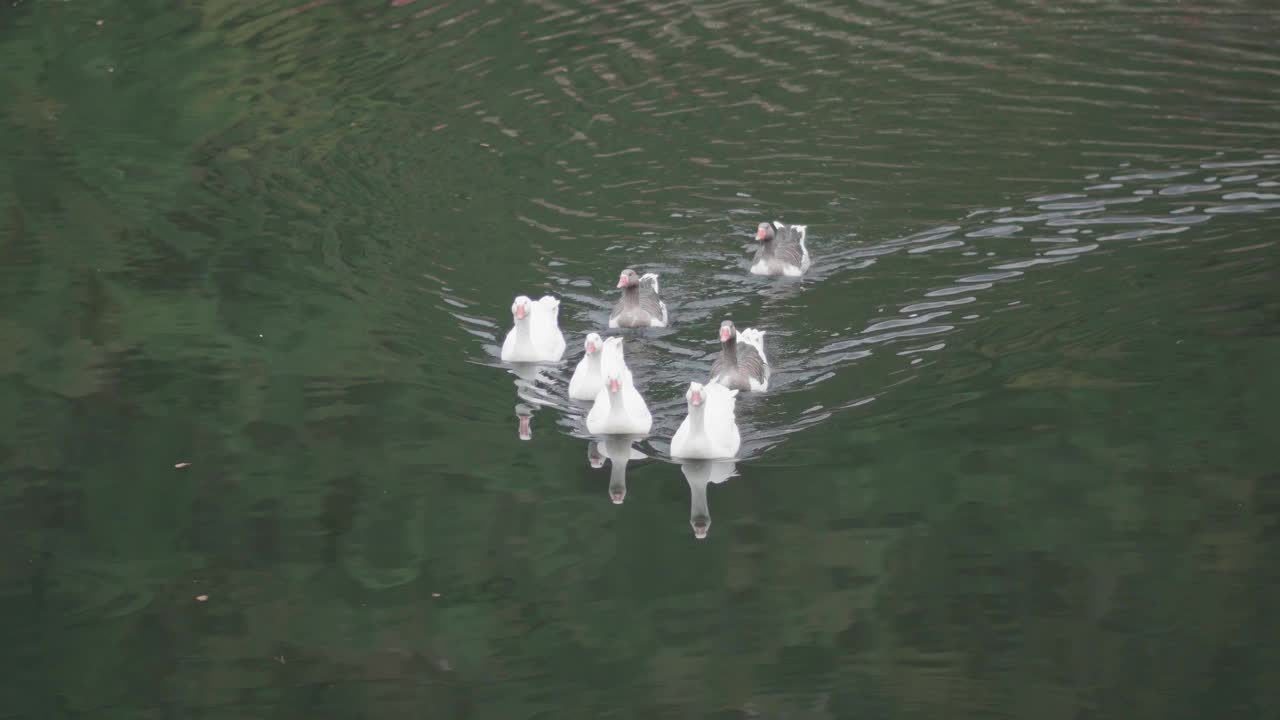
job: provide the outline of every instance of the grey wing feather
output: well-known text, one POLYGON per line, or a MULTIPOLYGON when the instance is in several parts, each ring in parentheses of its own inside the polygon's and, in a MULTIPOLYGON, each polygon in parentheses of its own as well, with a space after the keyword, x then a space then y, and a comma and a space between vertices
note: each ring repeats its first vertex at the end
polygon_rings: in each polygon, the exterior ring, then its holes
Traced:
POLYGON ((713 363, 710 373, 710 377, 714 378, 722 372, 724 367, 724 359, 723 352, 717 356, 717 357, 713 363))
POLYGON ((780 233, 775 245, 775 256, 783 262, 797 266, 801 265, 804 252, 802 231, 798 231, 794 227, 789 227, 780 233))
POLYGON ((753 347, 744 343, 739 343, 738 353, 739 357, 738 362, 739 368, 749 376, 762 380, 765 376, 765 364, 758 351, 753 347))
POLYGON ((658 294, 652 288, 647 285, 642 285, 639 289, 639 299, 640 307, 654 318, 665 320, 662 304, 658 294))

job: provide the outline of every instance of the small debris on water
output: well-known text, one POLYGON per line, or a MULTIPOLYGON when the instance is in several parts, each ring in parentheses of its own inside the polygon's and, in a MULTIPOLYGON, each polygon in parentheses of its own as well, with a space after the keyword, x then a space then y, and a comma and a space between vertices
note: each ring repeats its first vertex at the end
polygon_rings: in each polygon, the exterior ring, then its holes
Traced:
POLYGON ((202 594, 195 597, 196 601, 201 603, 206 602, 209 598, 209 596, 205 594, 202 594))
POLYGON ((100 19, 96 21, 96 26, 101 27, 104 25, 104 20, 100 19))
POLYGON ((439 598, 441 597, 441 593, 437 592, 432 592, 431 595, 432 598, 439 598))
POLYGON ((174 469, 181 469, 189 467, 192 464, 188 462, 179 462, 174 465, 174 469))

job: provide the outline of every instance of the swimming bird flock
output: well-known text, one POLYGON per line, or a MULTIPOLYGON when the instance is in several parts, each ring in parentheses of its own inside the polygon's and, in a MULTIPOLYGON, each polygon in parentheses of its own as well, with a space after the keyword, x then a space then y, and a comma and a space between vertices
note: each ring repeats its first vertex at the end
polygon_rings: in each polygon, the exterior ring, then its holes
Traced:
MULTIPOLYGON (((742 445, 735 413, 738 392, 763 392, 768 390, 771 368, 764 349, 765 331, 752 328, 739 329, 727 318, 718 329, 721 351, 711 366, 705 383, 691 380, 685 394, 688 413, 671 439, 671 457, 684 460, 733 460, 742 445)), ((605 339, 597 332, 590 332, 583 341, 584 354, 570 380, 567 394, 571 399, 592 402, 586 417, 587 431, 596 436, 647 436, 652 428, 652 416, 624 356, 624 338, 616 336, 605 339)), ((500 359, 512 363, 559 363, 567 345, 558 325, 559 300, 549 294, 535 301, 523 295, 516 297, 511 308, 514 323, 503 344, 500 359)), ((787 225, 777 221, 759 223, 755 238, 759 243, 749 270, 755 275, 800 277, 808 270, 812 262, 806 246, 806 225, 787 225)), ((658 275, 627 268, 620 273, 617 285, 622 295, 609 314, 608 329, 667 327, 670 321, 667 305, 662 301, 658 275)))

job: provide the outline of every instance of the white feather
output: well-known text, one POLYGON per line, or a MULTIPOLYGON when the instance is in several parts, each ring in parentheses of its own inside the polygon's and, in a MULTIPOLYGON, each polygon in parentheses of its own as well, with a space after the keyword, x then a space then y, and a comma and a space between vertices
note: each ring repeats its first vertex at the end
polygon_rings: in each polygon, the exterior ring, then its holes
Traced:
POLYGON ((663 314, 660 319, 656 318, 651 319, 650 324, 651 327, 666 327, 668 323, 668 312, 667 307, 664 301, 659 300, 659 305, 663 314))
POLYGON ((767 332, 753 328, 747 328, 737 332, 737 339, 742 342, 756 349, 767 366, 768 362, 764 347, 764 336, 767 332))
POLYGON ((562 357, 565 347, 565 341, 558 327, 558 300, 548 294, 534 303, 524 296, 517 297, 513 309, 513 316, 515 305, 523 303, 529 306, 524 319, 515 320, 515 325, 505 338, 501 353, 502 360, 506 362, 558 362, 562 357))
POLYGON ((613 337, 605 341, 601 359, 604 377, 604 385, 596 397, 586 419, 587 430, 594 435, 648 435, 652 426, 652 417, 643 398, 635 387, 633 377, 625 363, 622 337, 613 337), (611 376, 619 378, 620 390, 616 393, 611 393, 608 386, 611 376))
POLYGON ((738 392, 717 384, 702 385, 693 381, 686 394, 687 401, 695 391, 701 393, 703 398, 701 407, 696 407, 689 401, 689 412, 673 437, 671 444, 672 457, 692 459, 733 458, 740 448, 740 434, 736 422, 735 405, 738 392))
POLYGON ((590 333, 584 341, 584 345, 593 344, 597 347, 595 353, 586 353, 579 362, 569 383, 568 394, 571 399, 580 400, 593 400, 603 386, 604 382, 602 364, 603 341, 597 333, 590 333))
POLYGON ((801 225, 797 225, 793 228, 798 231, 800 235, 799 242, 802 252, 802 258, 800 270, 802 274, 809 269, 812 262, 805 243, 807 235, 807 226, 801 225))

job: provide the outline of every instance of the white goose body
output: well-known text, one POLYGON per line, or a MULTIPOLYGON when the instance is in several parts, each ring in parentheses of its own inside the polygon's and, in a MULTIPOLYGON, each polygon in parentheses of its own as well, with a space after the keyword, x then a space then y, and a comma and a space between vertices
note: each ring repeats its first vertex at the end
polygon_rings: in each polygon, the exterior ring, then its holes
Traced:
POLYGON ((568 386, 568 394, 571 399, 589 401, 594 400, 604 386, 603 365, 602 361, 603 343, 599 334, 591 332, 584 341, 585 354, 578 364, 568 386))
POLYGON ((604 386, 597 395, 586 419, 587 429, 592 435, 648 435, 652 426, 652 417, 643 398, 635 387, 632 374, 626 366, 623 355, 622 338, 614 337, 604 343, 603 356, 604 386))
POLYGON ((501 352, 501 359, 505 362, 559 362, 565 350, 565 340, 558 326, 558 314, 559 300, 547 294, 534 303, 526 296, 518 296, 511 307, 515 325, 505 338, 501 352))
POLYGON ((737 390, 731 390, 719 384, 702 385, 693 381, 686 394, 688 414, 674 435, 671 444, 671 455, 676 458, 689 459, 729 459, 735 457, 740 447, 740 433, 736 423, 735 411, 737 390))

